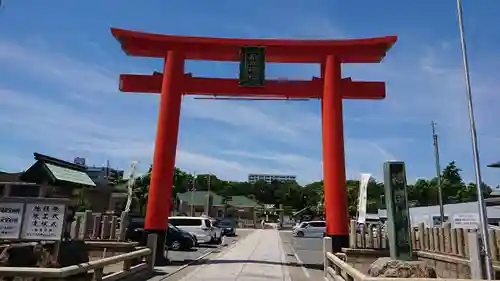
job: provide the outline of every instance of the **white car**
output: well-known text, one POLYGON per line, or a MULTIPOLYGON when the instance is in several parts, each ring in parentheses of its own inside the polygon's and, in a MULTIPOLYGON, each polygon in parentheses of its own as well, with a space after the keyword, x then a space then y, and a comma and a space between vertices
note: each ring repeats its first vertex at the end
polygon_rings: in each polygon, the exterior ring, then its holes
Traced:
POLYGON ((324 237, 326 233, 326 222, 324 221, 310 221, 308 222, 303 222, 292 230, 293 235, 299 237, 324 237))
POLYGON ((203 217, 196 217, 178 216, 176 217, 169 217, 168 222, 180 229, 184 231, 188 232, 195 236, 200 244, 207 244, 213 242, 213 232, 212 224, 209 218, 203 217))
POLYGON ((297 222, 292 228, 292 230, 296 229, 298 227, 303 223, 301 222, 297 222))

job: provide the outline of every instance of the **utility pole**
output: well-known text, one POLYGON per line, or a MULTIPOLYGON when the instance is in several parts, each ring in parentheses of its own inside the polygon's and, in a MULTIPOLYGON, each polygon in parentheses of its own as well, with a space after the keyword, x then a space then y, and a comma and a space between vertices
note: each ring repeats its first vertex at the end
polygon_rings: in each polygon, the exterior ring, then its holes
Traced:
POLYGON ((211 187, 211 175, 209 172, 207 181, 208 189, 208 195, 210 195, 211 187))
POLYGON ((469 121, 472 146, 474 161, 476 188, 481 227, 480 228, 480 233, 482 237, 482 243, 484 254, 484 258, 486 277, 487 280, 495 280, 494 275, 495 273, 492 266, 491 256, 491 252, 489 247, 488 220, 487 212, 481 185, 482 183, 478 145, 477 136, 474 112, 468 63, 467 51, 465 39, 465 33, 463 21, 462 4, 461 0, 456 0, 457 8, 458 24, 459 30, 463 64, 464 78, 466 86, 466 94, 468 105, 469 121))
POLYGON ((190 216, 194 216, 194 193, 196 190, 196 173, 193 173, 193 178, 191 192, 191 197, 190 212, 190 216))
POLYGON ((211 175, 209 172, 207 180, 207 192, 205 206, 206 206, 205 215, 209 216, 210 214, 211 202, 210 198, 211 184, 211 175))
POLYGON ((435 163, 436 167, 436 171, 438 190, 438 198, 440 210, 440 217, 441 225, 445 222, 444 219, 444 213, 443 196, 442 191, 441 176, 441 172, 439 156, 438 135, 437 135, 435 130, 436 122, 432 121, 431 123, 432 129, 434 148, 435 163))

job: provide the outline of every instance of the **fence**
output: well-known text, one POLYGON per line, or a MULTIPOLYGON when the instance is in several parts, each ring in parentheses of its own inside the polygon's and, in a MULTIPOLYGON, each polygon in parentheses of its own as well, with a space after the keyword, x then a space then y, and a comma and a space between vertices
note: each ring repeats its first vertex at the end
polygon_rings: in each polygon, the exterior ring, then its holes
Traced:
MULTIPOLYGON (((128 225, 128 215, 124 212, 119 216, 102 213, 94 213, 90 210, 89 210, 75 214, 75 219, 71 225, 70 237, 74 239, 91 240, 100 240, 121 241, 125 241, 125 232, 128 225)), ((247 220, 241 219, 236 222, 239 228, 256 228, 254 220, 247 220)))
MULTIPOLYGON (((420 259, 424 259, 430 261, 437 267, 444 267, 448 268, 452 264, 461 277, 469 274, 472 276, 480 276, 482 271, 481 243, 479 243, 481 238, 476 229, 452 228, 450 223, 445 223, 440 227, 425 227, 422 222, 410 229, 411 244, 416 256, 420 259)), ((350 242, 349 249, 343 249, 349 255, 355 255, 361 251, 383 250, 376 253, 380 254, 385 250, 384 254, 388 255, 388 247, 387 236, 380 224, 371 224, 362 225, 356 230, 356 221, 351 221, 350 228, 350 242)), ((490 228, 488 232, 489 246, 494 270, 500 274, 500 229, 496 228, 490 228)), ((353 266, 359 269, 361 266, 353 266)), ((442 272, 445 269, 438 269, 442 272)))
POLYGON ((134 251, 85 263, 59 268, 19 267, 0 267, 0 277, 44 278, 53 278, 55 279, 68 280, 70 276, 72 280, 79 280, 80 275, 84 275, 82 280, 87 280, 86 276, 88 271, 93 271, 93 280, 98 281, 104 280, 109 281, 117 280, 129 277, 136 274, 152 274, 155 261, 157 238, 156 234, 149 234, 147 242, 147 247, 137 247, 134 251), (124 262, 120 271, 108 275, 104 275, 104 267, 124 262))
POLYGON ((125 232, 127 227, 128 221, 127 213, 123 212, 120 217, 110 214, 93 213, 89 210, 82 213, 77 213, 74 220, 71 225, 70 237, 74 239, 93 240, 100 240, 125 241, 125 232))
MULTIPOLYGON (((347 255, 343 253, 332 253, 332 245, 331 238, 325 237, 323 242, 324 264, 324 274, 325 280, 332 281, 414 281, 429 280, 431 279, 415 278, 401 278, 371 277, 365 274, 357 269, 351 265, 347 263, 347 255)), ((459 281, 474 280, 481 280, 479 279, 455 279, 449 278, 445 280, 459 281)))
MULTIPOLYGON (((412 248, 415 250, 428 251, 438 253, 447 254, 467 258, 469 258, 467 233, 473 233, 478 231, 475 229, 451 228, 451 223, 444 223, 442 227, 425 227, 422 222, 410 230, 412 248)), ((380 224, 371 224, 361 225, 358 233, 356 226, 356 221, 351 221, 350 228, 350 248, 365 249, 388 249, 387 236, 380 224)), ((500 260, 500 229, 489 229, 489 244, 491 253, 492 261, 496 262, 500 260)))

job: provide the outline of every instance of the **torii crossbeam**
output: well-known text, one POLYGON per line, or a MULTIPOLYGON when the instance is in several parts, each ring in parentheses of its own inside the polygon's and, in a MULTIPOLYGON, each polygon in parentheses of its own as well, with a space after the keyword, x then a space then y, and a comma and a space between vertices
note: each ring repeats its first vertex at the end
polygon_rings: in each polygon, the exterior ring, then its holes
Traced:
POLYGON ((341 63, 379 63, 397 40, 396 36, 365 39, 339 40, 293 40, 212 38, 162 35, 112 28, 111 32, 120 43, 125 53, 132 56, 164 58, 164 72, 150 75, 125 74, 120 76, 120 91, 127 92, 160 93, 160 99, 158 123, 146 217, 145 229, 150 232, 159 233, 159 261, 163 256, 163 241, 168 224, 179 124, 182 95, 203 95, 262 99, 267 98, 312 99, 321 99, 322 109, 322 129, 325 209, 327 226, 327 235, 332 238, 334 252, 348 245, 348 223, 343 126, 342 99, 383 99, 385 95, 385 82, 358 82, 341 76, 341 63), (321 77, 306 81, 289 81, 265 80, 260 87, 242 86, 237 79, 195 77, 184 71, 185 60, 240 61, 242 47, 257 46, 265 49, 265 61, 287 63, 316 63, 321 65, 321 77))

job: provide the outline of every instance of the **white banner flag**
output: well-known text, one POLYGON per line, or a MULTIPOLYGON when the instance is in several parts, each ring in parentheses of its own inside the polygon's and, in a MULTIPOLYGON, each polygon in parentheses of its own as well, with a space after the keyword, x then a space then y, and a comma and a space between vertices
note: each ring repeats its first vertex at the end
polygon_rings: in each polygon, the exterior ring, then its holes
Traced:
POLYGON ((367 186, 371 177, 371 174, 361 174, 358 202, 358 217, 357 219, 358 223, 365 223, 366 219, 367 206, 367 186))

